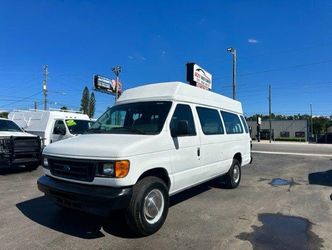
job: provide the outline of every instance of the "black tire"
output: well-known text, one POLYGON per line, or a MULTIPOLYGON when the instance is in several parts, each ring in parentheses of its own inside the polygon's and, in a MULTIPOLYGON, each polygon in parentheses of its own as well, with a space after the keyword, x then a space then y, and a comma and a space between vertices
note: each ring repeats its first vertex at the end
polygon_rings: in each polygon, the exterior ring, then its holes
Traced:
POLYGON ((240 162, 236 159, 233 159, 233 162, 231 167, 228 172, 224 177, 225 185, 226 188, 233 189, 238 187, 240 183, 241 179, 241 166, 240 162))
POLYGON ((168 213, 169 204, 169 200, 168 189, 166 185, 160 178, 154 177, 145 177, 137 182, 133 188, 133 194, 129 206, 126 211, 126 221, 130 229, 136 234, 145 236, 150 235, 156 232, 161 228, 165 221, 168 213), (151 213, 155 213, 157 210, 157 215, 149 221, 148 215, 151 215, 151 213), (162 208, 156 209, 159 204, 162 208), (149 195, 151 199, 147 199, 149 195), (153 202, 150 202, 152 198, 153 202))
POLYGON ((39 163, 35 164, 37 163, 33 164, 30 164, 26 165, 26 167, 29 171, 33 171, 37 169, 40 165, 39 163))

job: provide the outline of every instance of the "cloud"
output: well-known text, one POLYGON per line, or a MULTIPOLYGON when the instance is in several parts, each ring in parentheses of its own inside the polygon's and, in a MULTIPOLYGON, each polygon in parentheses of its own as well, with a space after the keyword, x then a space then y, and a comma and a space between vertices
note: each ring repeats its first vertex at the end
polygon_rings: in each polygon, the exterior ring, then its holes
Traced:
POLYGON ((132 61, 145 61, 147 60, 144 56, 137 52, 137 53, 132 54, 134 55, 128 55, 128 59, 132 61))
POLYGON ((249 38, 248 41, 248 43, 252 44, 256 44, 260 42, 258 40, 253 38, 249 38))

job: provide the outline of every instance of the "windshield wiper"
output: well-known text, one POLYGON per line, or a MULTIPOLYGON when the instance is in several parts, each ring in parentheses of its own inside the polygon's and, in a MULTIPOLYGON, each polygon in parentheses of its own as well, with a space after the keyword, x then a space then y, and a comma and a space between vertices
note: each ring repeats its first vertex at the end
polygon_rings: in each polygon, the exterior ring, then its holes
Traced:
POLYGON ((88 133, 103 133, 108 132, 104 129, 98 128, 89 128, 86 132, 85 130, 85 134, 88 133))
POLYGON ((123 127, 116 127, 112 128, 112 130, 116 130, 125 129, 130 131, 139 133, 140 134, 146 134, 145 132, 141 130, 134 127, 125 126, 123 127))

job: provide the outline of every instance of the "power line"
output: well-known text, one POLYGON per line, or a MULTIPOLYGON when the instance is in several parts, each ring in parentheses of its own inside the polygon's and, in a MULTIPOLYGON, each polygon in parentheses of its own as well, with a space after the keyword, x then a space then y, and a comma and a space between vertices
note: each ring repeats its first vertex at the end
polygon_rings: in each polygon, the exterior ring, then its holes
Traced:
POLYGON ((8 103, 0 106, 0 108, 14 104, 25 101, 26 100, 38 95, 43 92, 41 91, 38 92, 32 95, 26 97, 19 100, 8 103))

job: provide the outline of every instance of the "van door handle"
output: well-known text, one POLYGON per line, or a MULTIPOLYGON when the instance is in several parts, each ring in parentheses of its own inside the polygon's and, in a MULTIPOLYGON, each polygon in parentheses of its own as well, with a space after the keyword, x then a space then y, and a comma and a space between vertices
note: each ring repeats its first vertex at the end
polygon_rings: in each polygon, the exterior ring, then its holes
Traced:
POLYGON ((200 148, 198 146, 197 151, 197 156, 200 157, 200 148))

